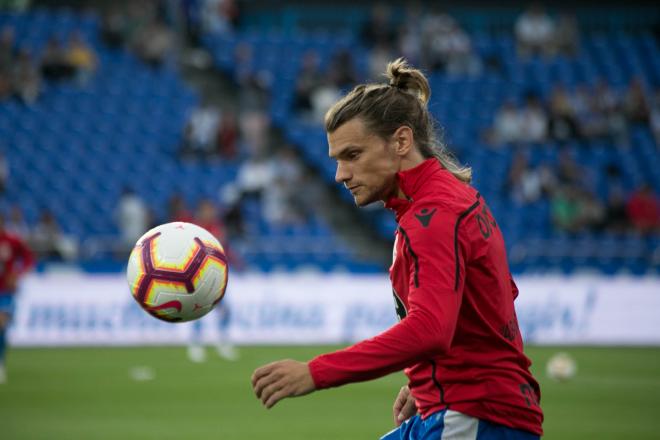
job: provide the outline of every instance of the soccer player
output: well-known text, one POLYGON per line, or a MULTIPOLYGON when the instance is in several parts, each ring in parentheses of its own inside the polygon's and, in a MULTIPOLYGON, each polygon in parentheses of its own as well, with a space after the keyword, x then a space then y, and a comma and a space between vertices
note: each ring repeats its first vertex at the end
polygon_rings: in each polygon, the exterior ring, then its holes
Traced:
POLYGON ((403 369, 409 380, 396 398, 393 409, 396 428, 382 439, 535 439, 542 435, 542 419, 539 385, 529 371, 530 362, 524 354, 514 306, 518 291, 509 271, 502 234, 483 197, 471 185, 471 169, 460 166, 435 136, 434 124, 427 107, 431 89, 424 75, 400 59, 387 65, 388 84, 369 84, 357 86, 330 109, 324 118, 330 156, 337 161, 336 180, 351 192, 358 207, 381 201, 394 212, 398 225, 390 274, 399 322, 379 335, 342 350, 321 355, 308 362, 281 360, 256 369, 252 377, 255 394, 268 409, 284 398, 304 395, 316 390, 377 378, 403 369))
POLYGON ((11 234, 5 230, 3 215, 0 215, 0 384, 5 383, 7 380, 5 365, 5 355, 7 346, 6 335, 9 324, 13 313, 14 303, 14 295, 17 290, 19 278, 26 272, 31 269, 34 264, 34 259, 32 253, 24 242, 19 238, 11 234))

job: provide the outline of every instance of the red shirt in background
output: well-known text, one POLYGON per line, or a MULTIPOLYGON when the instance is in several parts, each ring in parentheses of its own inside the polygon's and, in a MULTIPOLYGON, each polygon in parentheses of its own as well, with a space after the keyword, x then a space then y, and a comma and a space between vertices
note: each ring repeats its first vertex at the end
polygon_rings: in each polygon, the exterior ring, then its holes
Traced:
POLYGON ((14 292, 16 288, 16 282, 19 277, 33 267, 35 261, 32 253, 25 243, 21 239, 16 236, 0 230, 0 294, 10 294, 14 292))

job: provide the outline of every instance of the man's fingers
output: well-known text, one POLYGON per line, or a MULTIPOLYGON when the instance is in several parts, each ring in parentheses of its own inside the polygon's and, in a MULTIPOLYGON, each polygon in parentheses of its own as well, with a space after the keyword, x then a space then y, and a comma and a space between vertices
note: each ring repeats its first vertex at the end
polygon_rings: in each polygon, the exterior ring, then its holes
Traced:
POLYGON ((273 368, 273 364, 268 364, 266 365, 258 368, 254 371, 251 379, 253 387, 256 383, 261 377, 268 375, 271 372, 273 368))
POLYGON ((268 410, 269 409, 273 407, 276 403, 285 397, 289 397, 289 392, 284 389, 280 389, 271 395, 264 403, 264 404, 268 410))
POLYGON ((253 385, 255 394, 258 398, 261 398, 264 389, 270 385, 278 381, 281 377, 281 375, 274 371, 269 374, 261 377, 257 379, 255 384, 253 385))
POLYGON ((262 402, 265 405, 269 398, 274 394, 284 387, 284 386, 280 381, 273 383, 264 388, 259 398, 262 402))
POLYGON ((416 412, 416 408, 415 401, 413 398, 408 398, 403 407, 401 411, 401 415, 402 414, 407 418, 411 417, 416 412))

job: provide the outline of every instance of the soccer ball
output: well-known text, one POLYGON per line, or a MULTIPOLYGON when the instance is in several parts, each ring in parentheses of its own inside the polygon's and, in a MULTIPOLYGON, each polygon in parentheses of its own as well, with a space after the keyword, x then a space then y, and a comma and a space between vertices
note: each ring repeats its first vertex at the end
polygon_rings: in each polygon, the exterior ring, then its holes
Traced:
POLYGON ((182 222, 174 222, 161 225, 145 233, 137 242, 129 257, 127 269, 127 279, 132 296, 144 310, 156 318, 170 322, 184 322, 200 318, 213 309, 224 296, 228 280, 228 265, 223 247, 215 237, 205 229, 193 224, 182 222))
POLYGON ((546 373, 551 379, 559 381, 566 381, 573 378, 577 372, 577 365, 575 361, 571 356, 564 352, 560 352, 552 356, 549 360, 546 366, 546 373))

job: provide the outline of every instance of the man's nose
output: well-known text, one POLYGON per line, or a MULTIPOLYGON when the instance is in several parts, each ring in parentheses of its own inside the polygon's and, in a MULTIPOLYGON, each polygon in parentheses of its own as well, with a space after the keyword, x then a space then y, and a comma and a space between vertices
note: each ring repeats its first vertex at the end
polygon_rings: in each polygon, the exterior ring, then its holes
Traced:
POLYGON ((351 176, 350 172, 346 169, 346 167, 338 163, 336 171, 335 178, 335 179, 337 183, 343 183, 349 180, 350 180, 351 176))

